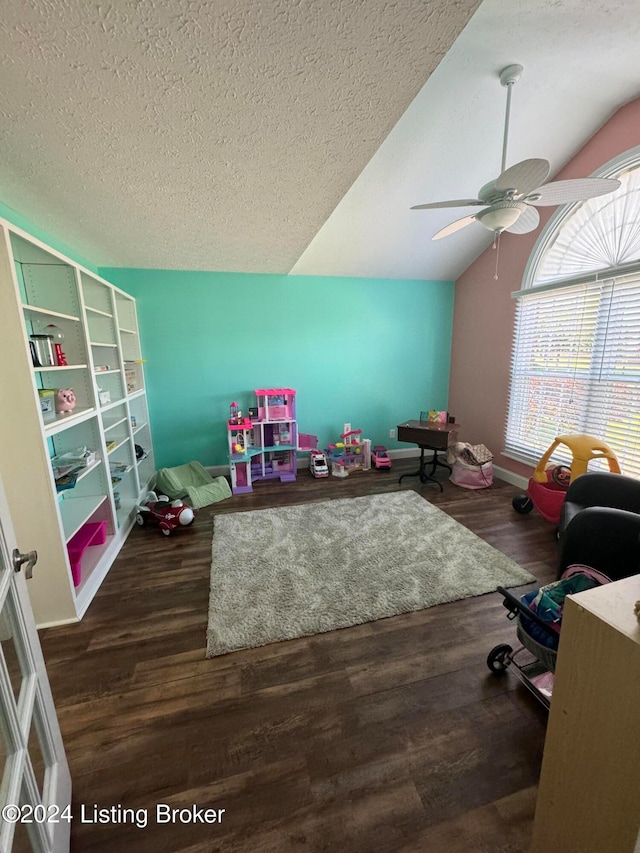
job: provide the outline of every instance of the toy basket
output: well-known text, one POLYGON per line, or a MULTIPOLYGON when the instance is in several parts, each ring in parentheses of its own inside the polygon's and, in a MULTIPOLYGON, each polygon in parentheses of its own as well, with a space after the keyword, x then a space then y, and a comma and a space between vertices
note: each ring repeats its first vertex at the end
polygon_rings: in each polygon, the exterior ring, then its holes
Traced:
POLYGON ((536 640, 526 629, 523 623, 523 617, 519 616, 517 620, 516 629, 516 634, 522 645, 532 653, 549 671, 554 672, 557 658, 557 651, 544 645, 536 640))
POLYGON ((450 481, 461 487, 474 490, 487 488, 493 484, 493 463, 489 461, 481 465, 471 465, 462 461, 461 459, 456 459, 452 466, 450 481))

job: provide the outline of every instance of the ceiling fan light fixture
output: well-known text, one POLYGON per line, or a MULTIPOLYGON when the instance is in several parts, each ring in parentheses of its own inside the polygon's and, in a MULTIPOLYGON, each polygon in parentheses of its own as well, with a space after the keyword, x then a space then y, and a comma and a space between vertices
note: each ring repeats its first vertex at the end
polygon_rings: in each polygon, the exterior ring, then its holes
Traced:
MULTIPOLYGON (((506 164, 512 88, 523 72, 522 65, 514 64, 503 69, 499 76, 501 84, 507 88, 507 99, 503 138, 501 171, 498 177, 482 186, 476 199, 458 199, 414 205, 411 210, 423 210, 454 207, 482 206, 482 211, 465 216, 440 229, 431 239, 437 240, 448 236, 477 221, 497 237, 504 231, 514 234, 526 234, 536 229, 541 222, 536 207, 555 206, 577 202, 614 192, 620 185, 620 181, 614 179, 589 177, 548 182, 550 163, 543 158, 529 158, 507 168, 506 164)), ((494 249, 498 241, 494 238, 494 249)))
POLYGON ((490 207, 476 214, 476 220, 482 224, 488 231, 501 232, 513 225, 518 219, 523 209, 527 206, 516 203, 512 205, 502 205, 498 207, 490 207))

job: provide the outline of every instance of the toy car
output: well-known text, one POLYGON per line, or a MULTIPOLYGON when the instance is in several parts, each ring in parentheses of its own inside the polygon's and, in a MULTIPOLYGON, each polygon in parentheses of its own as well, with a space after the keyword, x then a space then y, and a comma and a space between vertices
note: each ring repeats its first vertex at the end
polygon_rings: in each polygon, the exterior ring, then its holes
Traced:
POLYGON ((144 503, 137 505, 136 523, 140 526, 144 526, 151 521, 157 522, 163 535, 169 536, 174 529, 181 526, 188 526, 193 523, 195 514, 193 509, 185 504, 180 500, 171 501, 166 495, 157 496, 155 492, 148 492, 144 503))
POLYGON ((512 502, 513 509, 520 514, 527 514, 536 508, 547 522, 558 524, 566 494, 571 482, 586 471, 591 460, 607 460, 610 473, 621 474, 620 467, 615 453, 603 442, 597 438, 582 434, 571 434, 556 437, 539 461, 528 483, 527 492, 513 497, 512 502), (552 467, 551 458, 560 444, 568 448, 572 458, 571 466, 559 465, 552 467))
POLYGON ((382 445, 375 445, 372 450, 371 455, 371 462, 373 466, 380 469, 383 468, 391 468, 392 464, 386 447, 382 445))
POLYGON ((327 477, 329 473, 326 457, 320 450, 315 449, 311 449, 309 457, 309 469, 313 476, 317 478, 323 477, 327 477))

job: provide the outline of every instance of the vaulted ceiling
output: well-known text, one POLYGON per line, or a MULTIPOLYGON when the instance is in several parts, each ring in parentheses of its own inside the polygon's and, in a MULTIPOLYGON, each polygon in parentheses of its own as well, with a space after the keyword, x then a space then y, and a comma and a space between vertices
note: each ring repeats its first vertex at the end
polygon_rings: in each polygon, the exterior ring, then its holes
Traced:
POLYGON ((5 0, 0 25, 0 200, 97 265, 262 272, 449 279, 457 276, 487 244, 488 234, 478 224, 435 244, 429 236, 458 215, 455 211, 410 212, 417 202, 472 195, 499 172, 505 96, 496 74, 509 62, 523 63, 526 72, 514 91, 509 163, 531 156, 548 158, 555 172, 621 104, 640 94, 640 73, 635 59, 640 32, 636 0, 526 0, 454 0, 259 0, 116 0, 107 4, 89 4, 81 0, 5 0))

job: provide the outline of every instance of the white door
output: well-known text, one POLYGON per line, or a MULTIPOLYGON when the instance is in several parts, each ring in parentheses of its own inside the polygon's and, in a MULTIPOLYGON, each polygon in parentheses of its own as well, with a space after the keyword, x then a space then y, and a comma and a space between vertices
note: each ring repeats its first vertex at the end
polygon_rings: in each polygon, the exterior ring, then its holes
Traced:
POLYGON ((33 555, 21 554, 17 547, 4 491, 0 480, 0 776, 0 852, 29 851, 62 853, 69 850, 71 819, 71 781, 55 709, 27 590, 25 575, 33 569, 33 555))

